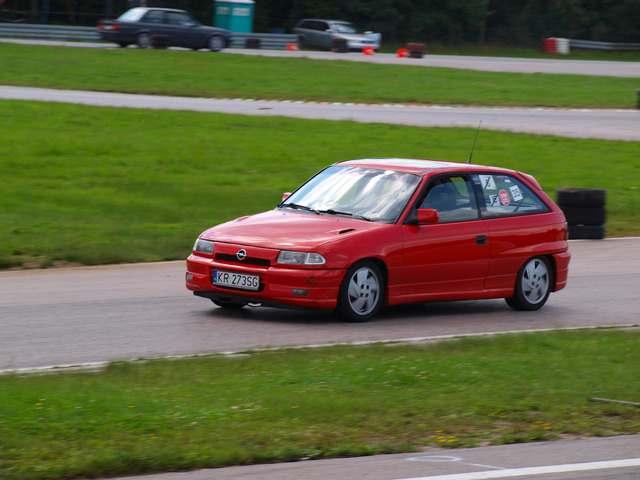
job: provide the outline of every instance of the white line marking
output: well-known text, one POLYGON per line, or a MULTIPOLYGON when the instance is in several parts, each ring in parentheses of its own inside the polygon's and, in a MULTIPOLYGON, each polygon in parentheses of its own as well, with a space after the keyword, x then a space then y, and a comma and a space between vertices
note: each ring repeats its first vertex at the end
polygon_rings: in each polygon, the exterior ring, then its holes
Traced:
POLYGON ((507 468, 488 465, 471 463, 462 462, 462 458, 454 456, 434 455, 427 455, 429 456, 425 456, 411 457, 406 459, 409 461, 440 462, 460 462, 465 465, 480 467, 490 469, 501 470, 505 470, 507 468))
POLYGON ((488 337, 504 335, 570 331, 604 329, 637 329, 640 324, 618 324, 602 326, 583 326, 555 328, 512 330, 481 333, 466 333, 378 340, 373 340, 302 345, 287 345, 276 347, 254 348, 249 347, 245 349, 234 351, 224 351, 196 354, 148 357, 133 359, 118 359, 102 361, 71 364, 48 365, 32 367, 0 369, 0 375, 17 374, 61 373, 65 371, 86 369, 91 370, 105 368, 111 363, 118 362, 127 362, 148 361, 160 359, 186 359, 191 358, 235 356, 247 354, 248 351, 255 353, 292 349, 293 350, 312 349, 336 346, 363 346, 377 344, 389 345, 394 344, 436 342, 446 340, 452 340, 462 338, 488 337))
POLYGON ((640 458, 628 459, 608 461, 569 464, 531 467, 493 471, 477 472, 420 477, 405 478, 397 480, 477 480, 507 478, 529 475, 535 475, 584 471, 604 469, 622 468, 640 466, 640 458))

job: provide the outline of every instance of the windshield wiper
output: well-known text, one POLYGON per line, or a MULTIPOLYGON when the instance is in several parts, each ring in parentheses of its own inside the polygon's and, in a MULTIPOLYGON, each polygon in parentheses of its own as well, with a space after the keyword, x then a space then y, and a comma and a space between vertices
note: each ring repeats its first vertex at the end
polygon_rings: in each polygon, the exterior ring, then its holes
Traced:
POLYGON ((320 212, 310 207, 303 205, 292 203, 288 203, 286 204, 281 204, 277 207, 284 208, 284 207, 288 208, 292 208, 292 209, 308 211, 313 213, 320 214, 320 212))
POLYGON ((327 209, 323 210, 318 210, 318 213, 325 214, 338 215, 353 216, 353 213, 349 212, 338 211, 333 209, 327 209))
POLYGON ((340 215, 349 216, 358 219, 368 221, 372 221, 371 219, 359 214, 355 214, 350 212, 339 211, 332 209, 327 209, 325 210, 319 210, 318 213, 323 214, 340 215))

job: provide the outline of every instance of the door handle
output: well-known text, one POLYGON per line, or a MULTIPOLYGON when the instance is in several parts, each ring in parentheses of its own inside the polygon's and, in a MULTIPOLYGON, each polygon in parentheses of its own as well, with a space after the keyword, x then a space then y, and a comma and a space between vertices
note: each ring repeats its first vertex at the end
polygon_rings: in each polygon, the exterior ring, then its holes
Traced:
POLYGON ((476 236, 476 244, 479 245, 486 245, 487 243, 487 236, 485 235, 480 235, 476 236))

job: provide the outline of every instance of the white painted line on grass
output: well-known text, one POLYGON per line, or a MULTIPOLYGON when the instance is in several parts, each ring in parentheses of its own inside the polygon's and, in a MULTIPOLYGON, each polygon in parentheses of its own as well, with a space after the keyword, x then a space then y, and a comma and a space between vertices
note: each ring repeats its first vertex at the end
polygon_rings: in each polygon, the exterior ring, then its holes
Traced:
POLYGON ((477 480, 492 479, 509 478, 530 475, 536 475, 560 473, 567 473, 585 471, 631 467, 640 466, 640 458, 629 459, 569 464, 531 467, 511 469, 477 472, 454 474, 420 477, 405 478, 396 480, 477 480))

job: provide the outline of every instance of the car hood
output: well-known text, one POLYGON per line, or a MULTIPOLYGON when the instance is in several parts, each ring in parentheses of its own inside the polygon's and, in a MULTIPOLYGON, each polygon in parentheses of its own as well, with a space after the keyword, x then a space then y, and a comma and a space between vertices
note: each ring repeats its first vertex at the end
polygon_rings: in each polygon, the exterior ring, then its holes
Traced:
POLYGON ((270 248, 285 249, 297 248, 308 249, 343 238, 348 235, 353 235, 361 232, 384 228, 386 224, 335 216, 296 212, 281 210, 274 210, 241 218, 213 227, 202 234, 201 238, 240 245, 255 246, 270 248))

